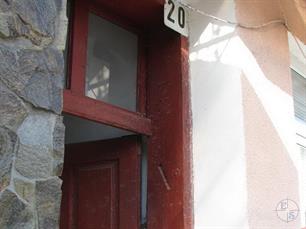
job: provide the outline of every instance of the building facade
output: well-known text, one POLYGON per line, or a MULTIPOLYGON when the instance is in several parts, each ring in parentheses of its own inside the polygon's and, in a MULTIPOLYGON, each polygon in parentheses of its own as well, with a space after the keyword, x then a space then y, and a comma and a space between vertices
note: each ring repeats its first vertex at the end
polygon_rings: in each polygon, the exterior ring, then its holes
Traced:
POLYGON ((2 0, 0 4, 0 229, 99 228, 221 229, 306 228, 306 0, 250 0, 188 0, 179 2, 185 11, 189 29, 189 38, 185 37, 165 26, 163 22, 164 4, 172 5, 173 1, 151 0, 143 1, 67 0, 2 0))

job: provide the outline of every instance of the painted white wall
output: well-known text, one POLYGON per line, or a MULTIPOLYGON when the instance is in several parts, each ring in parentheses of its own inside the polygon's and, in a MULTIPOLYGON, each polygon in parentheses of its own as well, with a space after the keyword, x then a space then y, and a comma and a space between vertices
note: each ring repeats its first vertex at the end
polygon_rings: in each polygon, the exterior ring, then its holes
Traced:
MULTIPOLYGON (((190 60, 191 90, 193 121, 193 149, 194 181, 194 201, 195 229, 248 228, 247 211, 246 166, 244 138, 241 81, 241 69, 225 63, 221 60, 223 53, 236 35, 235 30, 232 26, 218 23, 196 13, 190 12, 190 60)), ((234 1, 224 0, 215 0, 213 1, 188 1, 191 5, 213 15, 234 21, 235 8, 234 1)))
MULTIPOLYGON (((289 51, 285 28, 279 25, 260 31, 254 31, 235 28, 228 24, 222 23, 190 11, 190 65, 193 124, 194 205, 195 223, 195 229, 246 229, 250 228, 259 229, 267 228, 272 229, 300 229, 299 217, 293 222, 287 223, 280 220, 275 211, 277 204, 282 200, 288 198, 299 203, 298 186, 298 172, 301 160, 296 150, 295 143, 294 117, 289 64, 289 51)), ((190 0, 186 2, 195 8, 215 16, 232 21, 236 21, 237 7, 234 0, 190 0)), ((247 18, 249 23, 260 23, 273 19, 276 13, 264 12, 262 16, 257 10, 252 16, 249 1, 238 1, 243 6, 239 10, 239 19, 247 18)))

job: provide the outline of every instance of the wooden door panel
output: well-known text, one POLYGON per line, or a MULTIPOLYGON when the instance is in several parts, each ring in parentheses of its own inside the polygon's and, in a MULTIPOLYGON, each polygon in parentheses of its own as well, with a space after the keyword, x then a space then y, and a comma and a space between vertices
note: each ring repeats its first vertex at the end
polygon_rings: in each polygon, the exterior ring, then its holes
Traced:
POLYGON ((77 199, 78 207, 77 211, 78 229, 116 229, 118 220, 118 196, 117 192, 118 188, 118 165, 117 161, 111 161, 109 162, 102 162, 96 165, 89 165, 77 168, 76 174, 77 180, 77 199))
POLYGON ((63 176, 63 184, 62 188, 63 192, 61 211, 61 229, 135 229, 139 228, 140 208, 140 173, 139 148, 137 136, 131 136, 122 138, 116 139, 93 142, 67 145, 65 151, 65 158, 63 176))

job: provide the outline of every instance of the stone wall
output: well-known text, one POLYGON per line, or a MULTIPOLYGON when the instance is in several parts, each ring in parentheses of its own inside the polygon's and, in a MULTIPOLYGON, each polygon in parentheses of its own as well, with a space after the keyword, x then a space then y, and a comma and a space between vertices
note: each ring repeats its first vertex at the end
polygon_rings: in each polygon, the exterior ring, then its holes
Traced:
POLYGON ((0 229, 58 228, 61 196, 61 181, 58 177, 62 170, 64 150, 64 127, 61 116, 62 106, 62 93, 64 82, 64 63, 63 50, 65 46, 67 21, 66 16, 66 0, 0 0, 0 225, 0 229))

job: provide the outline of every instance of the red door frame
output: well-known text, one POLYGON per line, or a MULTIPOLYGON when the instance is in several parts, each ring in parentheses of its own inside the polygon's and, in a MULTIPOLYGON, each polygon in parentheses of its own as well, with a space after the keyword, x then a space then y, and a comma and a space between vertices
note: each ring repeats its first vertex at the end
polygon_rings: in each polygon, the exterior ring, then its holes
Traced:
MULTIPOLYGON (((122 0, 118 1, 96 0, 97 4, 109 12, 113 12, 139 28, 145 35, 145 49, 142 54, 147 63, 140 68, 142 73, 146 72, 146 81, 142 80, 141 85, 146 89, 142 92, 147 98, 142 102, 146 104, 146 115, 143 110, 136 114, 132 112, 95 101, 88 102, 76 97, 69 91, 64 91, 64 112, 117 127, 126 129, 142 134, 150 135, 148 145, 148 229, 167 229, 171 228, 182 229, 193 229, 192 179, 191 129, 190 98, 189 86, 188 40, 167 28, 163 24, 163 0, 148 0, 144 1, 134 0, 122 0)), ((73 41, 73 50, 78 50, 78 54, 85 52, 73 41)), ((86 26, 82 19, 75 28, 86 26)), ((73 69, 78 63, 72 62, 73 69)), ((81 29, 80 34, 86 31, 81 29)), ((80 5, 80 10, 84 6, 80 5)))
POLYGON ((148 77, 148 109, 147 111, 152 122, 152 136, 149 141, 148 166, 148 228, 153 229, 157 228, 162 229, 176 228, 177 229, 189 229, 193 228, 193 207, 192 203, 193 197, 192 169, 191 138, 191 122, 190 101, 188 63, 188 40, 164 27, 153 32, 151 37, 152 41, 149 52, 149 70, 150 74, 148 77))

